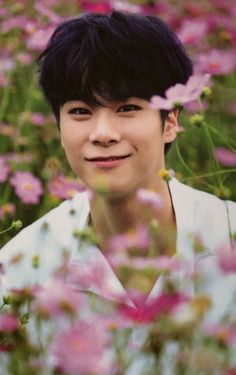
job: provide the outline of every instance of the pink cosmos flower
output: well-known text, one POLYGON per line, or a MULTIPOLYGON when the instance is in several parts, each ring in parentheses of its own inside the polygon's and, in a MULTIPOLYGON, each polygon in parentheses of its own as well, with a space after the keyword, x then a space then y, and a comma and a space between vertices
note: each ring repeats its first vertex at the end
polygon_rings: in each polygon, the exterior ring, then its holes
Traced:
POLYGON ((68 274, 68 281, 72 287, 76 290, 77 288, 85 290, 92 286, 97 286, 95 287, 101 289, 105 288, 106 273, 106 269, 104 269, 103 263, 96 262, 94 263, 91 262, 85 263, 84 262, 82 266, 74 261, 70 266, 68 274))
POLYGON ((155 192, 150 190, 144 189, 139 189, 137 193, 137 199, 141 202, 148 205, 152 206, 153 208, 158 210, 162 208, 163 206, 163 201, 161 196, 155 192))
POLYGON ((181 27, 177 33, 177 34, 179 38, 183 44, 197 45, 202 42, 203 38, 206 36, 207 30, 207 25, 204 21, 195 19, 196 20, 186 20, 182 23, 181 27))
POLYGON ((54 23, 56 24, 62 21, 62 18, 57 14, 50 9, 40 1, 36 1, 34 7, 37 12, 48 18, 48 19, 53 25, 54 23))
POLYGON ((45 121, 45 118, 41 113, 35 112, 31 114, 30 119, 33 125, 39 126, 39 127, 43 125, 45 121))
POLYGON ((185 85, 179 83, 168 89, 165 93, 166 98, 159 96, 154 96, 151 98, 151 102, 150 107, 157 110, 163 109, 164 110, 170 110, 179 105, 183 105, 187 103, 191 102, 199 98, 203 91, 206 86, 210 84, 210 74, 206 74, 202 76, 198 75, 194 75, 190 77, 185 85))
POLYGON ((204 326, 203 329, 204 329, 204 333, 215 338, 220 340, 222 343, 222 341, 227 345, 231 345, 236 343, 236 330, 231 327, 224 324, 218 324, 220 323, 216 324, 209 324, 204 326))
MULTIPOLYGON (((12 203, 6 203, 4 204, 0 207, 0 211, 4 217, 7 216, 14 216, 16 211, 16 208, 14 204, 12 203)), ((0 215, 1 217, 1 213, 0 215)))
POLYGON ((0 183, 3 182, 5 182, 7 179, 10 169, 5 159, 5 158, 0 156, 0 183))
POLYGON ((12 177, 11 176, 10 182, 14 189, 16 194, 24 204, 38 204, 40 199, 40 197, 43 193, 43 190, 42 183, 39 178, 36 177, 29 172, 21 171, 16 171, 12 177))
POLYGON ((42 287, 35 291, 35 299, 34 310, 40 314, 44 315, 48 317, 57 317, 69 313, 70 315, 77 312, 81 306, 79 295, 77 292, 73 291, 71 287, 63 281, 56 278, 51 281, 48 285, 42 287))
POLYGON ((137 322, 144 323, 152 322, 156 319, 163 314, 168 314, 174 311, 179 305, 188 301, 188 299, 185 295, 177 293, 169 294, 163 293, 142 308, 137 309, 129 306, 122 306, 120 310, 121 314, 132 320, 137 322))
POLYGON ((48 188, 50 195, 56 198, 61 199, 67 199, 71 198, 79 191, 84 191, 85 189, 76 179, 72 179, 61 174, 55 177, 49 182, 48 187, 48 188))
POLYGON ((198 59, 196 66, 196 71, 199 73, 209 73, 212 75, 226 75, 234 71, 236 67, 236 55, 235 50, 229 50, 225 51, 216 49, 213 49, 209 51, 210 52, 199 54, 198 59))
POLYGON ((19 28, 23 28, 24 24, 26 23, 27 19, 25 16, 21 15, 17 16, 13 16, 6 19, 2 22, 1 26, 1 30, 3 34, 6 33, 10 32, 13 29, 18 27, 19 28))
POLYGON ((18 329, 19 325, 18 319, 12 314, 6 313, 2 313, 0 316, 0 332, 5 332, 9 333, 14 331, 18 329))
POLYGON ((229 246, 224 247, 218 252, 217 257, 218 265, 221 270, 224 274, 235 273, 236 273, 236 241, 234 241, 233 244, 233 249, 229 246))
POLYGON ((135 231, 129 233, 113 235, 108 246, 112 253, 113 252, 126 252, 127 250, 135 248, 136 249, 141 249, 145 250, 149 247, 150 243, 150 235, 147 226, 143 225, 140 224, 135 231))
POLYGON ((33 59, 32 55, 26 52, 21 52, 23 53, 19 53, 17 56, 17 60, 24 65, 30 65, 32 63, 33 59))
POLYGON ((216 148, 214 153, 215 155, 215 157, 222 165, 232 167, 236 166, 236 154, 222 147, 217 147, 219 148, 216 148))
POLYGON ((87 12, 98 13, 110 13, 112 10, 112 8, 109 2, 107 1, 92 2, 87 0, 82 0, 80 3, 80 8, 87 12))
POLYGON ((58 333, 51 344, 50 351, 54 358, 55 367, 70 375, 84 374, 111 375, 113 372, 107 356, 106 350, 109 343, 109 336, 102 321, 96 319, 94 322, 84 321, 80 321, 74 326, 58 333))
POLYGON ((43 28, 45 29, 36 30, 31 34, 29 36, 26 40, 26 44, 28 48, 36 51, 40 51, 44 48, 55 29, 55 26, 51 26, 50 24, 50 26, 43 28))

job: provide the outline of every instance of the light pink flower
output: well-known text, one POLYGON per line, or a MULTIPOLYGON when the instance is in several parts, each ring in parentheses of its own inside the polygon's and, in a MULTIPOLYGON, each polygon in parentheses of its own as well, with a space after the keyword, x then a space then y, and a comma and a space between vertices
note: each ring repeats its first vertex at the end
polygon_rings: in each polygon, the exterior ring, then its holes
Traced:
POLYGON ((33 50, 40 51, 45 47, 48 41, 55 29, 55 26, 51 26, 46 27, 43 29, 35 30, 26 40, 26 44, 28 48, 33 50))
POLYGON ((222 147, 217 147, 215 150, 214 155, 215 153, 215 157, 222 165, 232 167, 236 166, 236 153, 234 153, 222 147))
POLYGON ((35 112, 31 114, 30 119, 30 120, 32 123, 33 124, 37 126, 41 126, 43 125, 45 121, 45 118, 41 113, 35 112))
POLYGON ((12 203, 7 203, 3 204, 0 208, 1 211, 4 216, 14 216, 16 211, 16 208, 14 204, 12 203))
POLYGON ((81 264, 75 262, 70 265, 68 276, 68 281, 72 287, 76 290, 77 288, 85 290, 92 286, 95 286, 100 289, 105 288, 106 273, 106 269, 104 269, 103 263, 95 262, 94 263, 90 262, 81 264))
POLYGON ((19 325, 18 319, 12 314, 6 313, 2 313, 0 316, 0 332, 5 332, 9 333, 14 331, 18 329, 19 325))
POLYGON ((221 270, 224 274, 235 273, 236 273, 236 241, 234 241, 233 244, 233 248, 230 247, 232 246, 226 246, 221 249, 220 250, 217 255, 217 259, 218 265, 221 270))
POLYGON ((74 326, 58 333, 51 344, 50 351, 54 358, 55 367, 70 375, 84 374, 111 375, 113 372, 107 356, 106 350, 109 344, 109 336, 102 321, 96 319, 94 322, 84 321, 80 321, 74 326))
POLYGON ((202 20, 195 19, 193 20, 186 20, 182 23, 181 27, 178 31, 177 34, 182 43, 186 45, 186 44, 190 44, 191 46, 196 45, 198 45, 203 39, 206 35, 207 31, 207 24, 202 20))
POLYGON ((126 233, 124 234, 119 234, 112 236, 111 240, 109 241, 109 245, 108 245, 111 252, 125 252, 130 249, 140 249, 145 250, 149 247, 150 243, 150 235, 147 226, 143 225, 140 224, 135 231, 126 233))
POLYGON ((137 199, 141 202, 148 205, 152 206, 153 208, 158 210, 162 208, 163 206, 163 200, 161 196, 157 193, 153 191, 145 189, 139 189, 137 192, 137 199))
POLYGON ((79 294, 72 289, 69 285, 57 278, 52 280, 49 284, 36 290, 35 294, 35 298, 34 311, 36 311, 40 314, 44 315, 48 317, 58 317, 69 313, 70 315, 76 313, 79 309, 81 304, 80 301, 79 294))
POLYGON ((158 110, 162 109, 165 110, 170 110, 179 105, 183 105, 187 103, 191 102, 199 98, 203 91, 206 86, 210 84, 210 74, 206 74, 202 76, 198 75, 194 75, 190 77, 185 85, 179 83, 168 89, 165 93, 166 98, 158 96, 153 96, 151 99, 151 105, 150 103, 151 108, 158 110))
POLYGON ((61 199, 66 199, 71 198, 79 191, 84 191, 85 189, 76 179, 72 179, 61 174, 55 177, 49 182, 48 187, 48 188, 50 195, 56 198, 61 199))
POLYGON ((217 339, 227 345, 231 345, 236 343, 236 330, 232 327, 222 324, 217 323, 215 324, 210 324, 206 325, 203 327, 204 333, 217 339))
POLYGON ((8 83, 8 82, 7 78, 4 76, 2 72, 0 72, 0 87, 6 87, 8 83))
POLYGON ((17 28, 23 28, 24 24, 26 23, 27 19, 25 16, 21 15, 17 16, 13 16, 8 18, 4 20, 3 21, 1 25, 1 30, 3 34, 6 33, 10 32, 12 29, 17 28))
POLYGON ((23 53, 19 53, 17 56, 17 60, 24 65, 29 65, 31 64, 33 59, 31 54, 30 54, 27 52, 22 52, 23 53))
POLYGON ((196 71, 199 73, 209 73, 212 75, 226 75, 234 71, 236 67, 236 54, 235 50, 229 50, 225 51, 216 49, 213 49, 206 53, 199 54, 198 59, 196 66, 196 71))
POLYGON ((0 183, 5 182, 7 180, 10 169, 5 159, 5 158, 0 156, 0 183))
POLYGON ((47 17, 50 22, 56 24, 61 22, 62 20, 62 18, 57 14, 46 6, 46 3, 45 5, 40 1, 36 1, 34 6, 36 11, 40 14, 41 14, 46 17, 47 17))
POLYGON ((21 171, 16 171, 12 177, 11 176, 10 182, 14 189, 16 194, 24 204, 38 204, 40 199, 40 197, 43 193, 43 190, 42 183, 39 178, 36 177, 29 172, 21 171))

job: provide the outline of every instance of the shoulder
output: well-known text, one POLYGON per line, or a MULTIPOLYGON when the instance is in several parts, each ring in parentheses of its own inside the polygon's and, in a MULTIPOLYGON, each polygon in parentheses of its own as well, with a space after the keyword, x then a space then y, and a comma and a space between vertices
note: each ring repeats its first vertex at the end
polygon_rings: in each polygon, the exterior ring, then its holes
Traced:
POLYGON ((63 202, 58 206, 50 211, 32 224, 25 228, 2 248, 0 252, 0 259, 3 253, 5 253, 7 249, 12 248, 16 246, 20 246, 28 244, 35 245, 34 240, 39 237, 45 237, 48 232, 51 236, 55 236, 63 243, 68 233, 68 230, 71 229, 73 222, 79 227, 83 227, 86 221, 89 210, 89 206, 88 199, 86 193, 77 193, 73 199, 67 200, 63 202))
POLYGON ((4 246, 0 251, 0 261, 3 269, 7 270, 6 274, 1 278, 8 285, 22 285, 27 283, 31 284, 36 282, 40 283, 47 278, 60 263, 65 252, 72 252, 75 247, 75 240, 73 234, 75 229, 82 229, 86 224, 89 211, 89 203, 86 193, 78 193, 73 199, 65 201, 57 207, 24 229, 4 246), (36 271, 33 267, 33 260, 36 256, 39 260, 40 266, 36 271))
POLYGON ((209 193, 195 189, 182 183, 175 179, 169 183, 174 206, 179 213, 179 215, 184 215, 187 217, 188 225, 190 226, 189 222, 191 222, 192 231, 202 236, 207 243, 218 244, 229 241, 236 229, 236 203, 232 201, 223 200, 209 193))

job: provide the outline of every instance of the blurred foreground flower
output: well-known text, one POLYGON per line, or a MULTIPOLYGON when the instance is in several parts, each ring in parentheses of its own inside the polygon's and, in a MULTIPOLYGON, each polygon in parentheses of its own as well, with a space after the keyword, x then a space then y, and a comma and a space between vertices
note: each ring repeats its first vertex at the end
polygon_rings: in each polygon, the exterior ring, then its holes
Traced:
POLYGON ((84 187, 75 179, 70 178, 65 176, 61 174, 51 179, 51 180, 48 185, 48 188, 50 195, 56 198, 61 199, 67 199, 71 198, 79 191, 83 191, 84 187))
POLYGON ((231 273, 235 273, 236 275, 236 240, 235 242, 234 240, 232 248, 231 246, 226 246, 221 249, 218 253, 218 265, 222 272, 226 274, 231 273))
POLYGON ((105 326, 98 319, 93 322, 81 321, 76 325, 66 330, 60 331, 53 340, 50 350, 53 355, 55 363, 55 368, 65 372, 69 375, 81 374, 112 375, 112 370, 111 365, 107 358, 105 349, 109 346, 109 337, 105 326))
POLYGON ((236 153, 234 153, 222 147, 219 147, 215 149, 215 157, 222 165, 232 167, 236 166, 236 153))
POLYGON ((24 204, 38 204, 40 199, 40 197, 43 193, 42 183, 41 183, 40 179, 36 177, 32 174, 30 172, 20 171, 16 171, 12 177, 11 176, 10 182, 14 189, 16 194, 24 204))

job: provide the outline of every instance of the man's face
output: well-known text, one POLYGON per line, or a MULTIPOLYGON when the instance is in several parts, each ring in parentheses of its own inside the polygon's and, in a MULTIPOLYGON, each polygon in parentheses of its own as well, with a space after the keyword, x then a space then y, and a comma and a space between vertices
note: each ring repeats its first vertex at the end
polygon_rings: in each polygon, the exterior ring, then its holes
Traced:
POLYGON ((177 122, 176 115, 172 111, 166 119, 164 131, 163 131, 159 112, 150 108, 148 101, 137 98, 130 98, 126 101, 104 103, 104 106, 93 107, 81 101, 68 101, 60 108, 60 118, 61 140, 68 160, 75 175, 79 176, 86 186, 95 191, 101 183, 106 187, 111 197, 122 197, 135 191, 140 188, 151 188, 156 189, 160 180, 159 173, 160 169, 164 168, 164 143, 174 141, 177 122))

